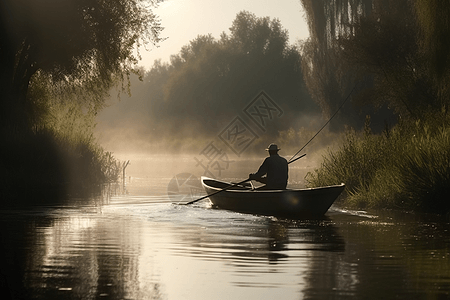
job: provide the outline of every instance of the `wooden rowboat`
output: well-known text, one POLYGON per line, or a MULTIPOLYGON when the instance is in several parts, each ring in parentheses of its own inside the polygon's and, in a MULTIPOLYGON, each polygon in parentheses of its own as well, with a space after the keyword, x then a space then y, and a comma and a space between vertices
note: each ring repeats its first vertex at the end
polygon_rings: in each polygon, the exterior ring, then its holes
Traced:
POLYGON ((202 185, 208 195, 211 195, 209 199, 214 207, 238 212, 295 219, 314 217, 320 217, 324 215, 336 199, 345 188, 344 184, 316 188, 277 190, 259 190, 244 186, 238 186, 219 192, 225 188, 230 187, 231 183, 221 181, 206 177, 201 177, 202 185))

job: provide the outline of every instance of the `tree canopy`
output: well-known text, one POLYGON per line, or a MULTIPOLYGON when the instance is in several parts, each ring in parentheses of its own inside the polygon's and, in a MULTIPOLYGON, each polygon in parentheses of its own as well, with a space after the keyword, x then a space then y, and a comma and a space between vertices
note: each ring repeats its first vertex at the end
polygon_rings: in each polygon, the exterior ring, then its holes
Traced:
POLYGON ((223 32, 218 40, 210 35, 200 35, 183 47, 178 54, 172 55, 170 63, 156 62, 144 78, 144 82, 139 89, 133 88, 134 94, 128 104, 119 103, 119 107, 110 110, 126 111, 127 124, 136 120, 137 126, 151 136, 190 137, 195 138, 216 135, 238 115, 245 115, 243 111, 260 91, 264 90, 283 111, 283 115, 269 124, 266 133, 274 137, 281 131, 293 127, 307 126, 314 116, 320 116, 320 108, 311 98, 306 89, 303 79, 299 47, 289 44, 287 29, 283 28, 279 20, 266 17, 259 17, 247 11, 243 11, 237 14, 228 33, 223 32))
MULTIPOLYGON (((317 106, 312 102, 303 85, 300 54, 297 48, 288 44, 288 32, 282 26, 279 20, 266 17, 258 17, 251 13, 244 11, 238 13, 230 28, 230 34, 223 33, 218 41, 209 35, 199 36, 182 49, 178 55, 172 56, 171 64, 173 69, 164 87, 164 102, 177 118, 191 118, 195 116, 204 124, 211 124, 217 131, 220 121, 228 120, 242 110, 260 90, 264 90, 276 101, 284 106, 286 117, 296 114, 299 119, 302 114, 313 111, 317 112, 317 106), (217 114, 212 118, 210 114, 220 112, 220 118, 217 114)), ((274 125, 273 131, 281 128, 274 125)))
POLYGON ((48 87, 66 92, 81 90, 90 92, 89 101, 94 101, 96 105, 101 105, 104 94, 115 81, 129 75, 139 59, 133 52, 135 46, 159 42, 159 34, 162 28, 157 17, 153 14, 151 7, 157 4, 158 0, 32 0, 5 0, 0 3, 0 83, 2 121, 8 124, 18 124, 29 119, 28 113, 33 113, 33 98, 28 92, 37 76, 48 83, 48 87))
MULTIPOLYGON (((349 0, 345 1, 331 0, 315 1, 301 0, 306 12, 311 34, 310 38, 304 45, 302 54, 305 77, 309 90, 325 110, 332 111, 351 88, 357 84, 357 92, 353 94, 353 103, 357 104, 357 110, 353 112, 348 107, 340 117, 348 122, 363 125, 362 120, 366 114, 373 114, 379 108, 387 109, 403 118, 419 119, 428 113, 447 111, 449 102, 449 48, 450 26, 448 20, 448 13, 450 6, 447 1, 391 0, 349 0)), ((382 114, 380 118, 388 118, 390 114, 382 114)))

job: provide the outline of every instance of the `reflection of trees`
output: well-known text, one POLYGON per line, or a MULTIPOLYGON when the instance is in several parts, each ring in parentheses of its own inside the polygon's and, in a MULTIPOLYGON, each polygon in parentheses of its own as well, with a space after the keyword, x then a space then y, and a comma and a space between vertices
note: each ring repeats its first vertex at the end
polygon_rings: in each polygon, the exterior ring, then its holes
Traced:
POLYGON ((391 299, 397 297, 406 299, 408 294, 413 294, 416 299, 434 299, 437 291, 436 286, 444 287, 444 283, 437 283, 441 280, 449 280, 449 262, 444 253, 448 253, 450 248, 449 239, 449 234, 444 223, 422 219, 420 216, 391 211, 380 213, 376 219, 372 219, 345 215, 337 215, 332 218, 339 228, 339 232, 346 244, 345 251, 340 253, 338 257, 327 258, 323 261, 315 261, 313 269, 323 268, 327 267, 334 272, 327 276, 321 271, 311 276, 309 284, 312 288, 308 293, 318 298, 327 298, 330 294, 350 296, 356 299, 391 299), (422 249, 426 244, 432 249, 428 253, 422 249), (441 262, 436 257, 442 258, 441 262))
POLYGON ((28 241, 29 231, 27 224, 18 218, 12 218, 6 222, 1 218, 0 243, 0 286, 3 299, 26 299, 28 295, 27 289, 23 286, 23 274, 26 267, 25 259, 26 255, 26 249, 29 245, 28 241))
MULTIPOLYGON (((182 262, 195 258, 207 263, 206 271, 216 272, 211 266, 225 265, 218 275, 237 287, 270 287, 275 294, 279 287, 291 288, 291 295, 302 294, 303 298, 325 299, 330 297, 364 299, 392 299, 394 295, 420 294, 419 298, 436 298, 441 294, 444 299, 449 290, 449 272, 450 235, 447 221, 432 219, 421 219, 411 215, 381 215, 376 219, 345 214, 332 214, 322 220, 292 221, 198 209, 182 207, 170 216, 151 225, 152 238, 148 238, 148 233, 135 217, 121 214, 119 218, 110 213, 90 215, 94 211, 62 209, 52 214, 2 214, 1 248, 3 261, 0 266, 2 287, 12 290, 14 298, 59 299, 90 299, 108 295, 109 298, 160 299, 165 297, 160 275, 169 270, 166 264, 162 273, 152 270, 159 265, 154 258, 173 258, 174 254, 188 258, 182 262), (163 252, 170 248, 164 256, 153 256, 155 250, 163 252), (225 272, 232 274, 231 281, 225 272), (218 264, 208 263, 214 259, 218 264), (214 221, 218 216, 224 219, 214 221)), ((175 284, 166 278, 168 284, 175 284)))
MULTIPOLYGON (((18 244, 8 243, 13 249, 9 249, 9 256, 21 256, 16 258, 17 265, 10 264, 6 272, 14 270, 15 277, 9 287, 15 298, 52 299, 94 299, 105 296, 109 299, 123 299, 127 298, 138 299, 144 295, 153 299, 162 299, 160 282, 147 283, 143 286, 139 279, 140 274, 139 263, 139 248, 135 245, 140 245, 141 231, 136 229, 140 226, 130 226, 131 220, 124 218, 113 220, 109 218, 90 218, 87 214, 79 215, 74 214, 56 219, 49 217, 23 217, 12 225, 14 237, 9 235, 8 240, 21 240, 18 244)), ((3 263, 1 271, 5 272, 3 263)))

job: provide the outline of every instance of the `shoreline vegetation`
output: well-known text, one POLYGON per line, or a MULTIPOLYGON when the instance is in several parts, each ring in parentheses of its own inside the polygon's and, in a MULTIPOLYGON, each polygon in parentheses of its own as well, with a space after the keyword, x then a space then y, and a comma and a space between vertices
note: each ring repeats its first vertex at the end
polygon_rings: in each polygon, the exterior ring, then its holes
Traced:
POLYGON ((450 10, 449 2, 442 1, 399 0, 391 1, 374 0, 368 1, 357 1, 350 6, 347 1, 301 0, 312 36, 304 43, 302 60, 303 72, 308 89, 324 110, 333 112, 350 89, 354 87, 350 106, 344 107, 337 116, 356 131, 348 131, 339 149, 328 152, 319 168, 308 175, 306 179, 311 186, 346 183, 347 196, 342 205, 357 208, 389 208, 447 214, 450 210, 450 201, 446 200, 450 189, 450 119, 449 115, 450 99, 450 23, 448 17, 450 10), (376 128, 374 113, 385 108, 396 118, 394 122, 384 118, 390 129, 376 128), (365 116, 369 115, 371 119, 361 120, 356 127, 348 122, 353 116, 350 108, 359 109, 365 116))
POLYGON ((153 11, 160 1, 156 0, 132 0, 88 1, 68 0, 62 4, 59 0, 22 2, 14 0, 5 0, 0 3, 0 15, 0 136, 2 140, 0 170, 0 206, 7 207, 67 200, 67 196, 90 193, 91 188, 117 179, 119 163, 112 155, 101 148, 93 137, 95 115, 105 106, 105 100, 113 88, 118 88, 122 91, 129 91, 128 85, 131 74, 136 74, 140 55, 138 49, 145 45, 156 45, 160 41, 161 23, 153 11))
POLYGON ((408 210, 444 214, 450 213, 450 202, 447 197, 450 191, 450 116, 442 114, 411 123, 399 123, 391 129, 387 129, 380 134, 372 134, 370 127, 370 118, 366 118, 365 131, 358 133, 352 129, 347 132, 339 149, 329 151, 324 157, 320 167, 308 173, 305 179, 309 187, 337 184, 344 182, 347 186, 341 201, 341 205, 355 209, 379 208, 408 210))
POLYGON ((2 198, 2 207, 6 208, 40 204, 59 204, 66 201, 71 197, 87 197, 100 194, 104 185, 118 181, 122 171, 121 162, 114 157, 111 152, 106 151, 93 139, 92 134, 76 132, 78 128, 73 128, 73 133, 69 135, 59 132, 53 128, 42 128, 30 130, 25 133, 23 131, 19 134, 4 130, 1 135, 2 140, 7 141, 0 149, 0 155, 6 159, 2 163, 2 168, 6 172, 2 172, 0 180, 0 198, 2 198))

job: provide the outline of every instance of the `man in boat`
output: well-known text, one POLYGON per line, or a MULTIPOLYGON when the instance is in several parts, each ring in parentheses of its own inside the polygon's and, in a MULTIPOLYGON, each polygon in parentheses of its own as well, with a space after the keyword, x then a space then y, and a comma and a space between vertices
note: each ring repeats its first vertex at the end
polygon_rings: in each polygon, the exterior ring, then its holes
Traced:
POLYGON ((270 156, 266 158, 262 164, 257 172, 249 174, 249 179, 257 181, 267 185, 259 189, 271 190, 286 189, 288 178, 288 163, 286 159, 278 155, 278 151, 280 150, 277 145, 272 143, 268 147, 265 151, 268 151, 270 156))

